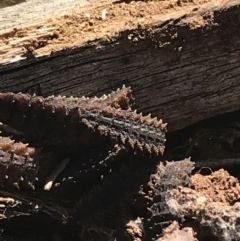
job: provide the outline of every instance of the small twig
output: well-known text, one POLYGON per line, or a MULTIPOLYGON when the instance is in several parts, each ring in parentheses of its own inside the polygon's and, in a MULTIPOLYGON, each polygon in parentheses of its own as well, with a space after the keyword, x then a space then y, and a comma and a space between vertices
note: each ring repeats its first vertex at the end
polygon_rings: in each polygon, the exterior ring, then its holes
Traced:
POLYGON ((52 187, 53 183, 61 172, 64 170, 69 161, 69 159, 64 159, 60 164, 56 166, 52 172, 50 174, 47 179, 46 184, 45 184, 43 189, 47 191, 49 191, 52 187))

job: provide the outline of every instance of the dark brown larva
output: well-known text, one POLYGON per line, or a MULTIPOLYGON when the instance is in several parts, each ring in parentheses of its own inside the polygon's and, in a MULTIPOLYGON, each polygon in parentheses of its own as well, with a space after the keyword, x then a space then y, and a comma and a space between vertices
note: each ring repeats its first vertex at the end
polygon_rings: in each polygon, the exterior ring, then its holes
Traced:
POLYGON ((146 240, 156 240, 156 235, 161 234, 162 229, 168 225, 175 219, 171 214, 168 208, 167 203, 167 191, 176 188, 180 186, 190 186, 190 181, 191 173, 194 168, 194 164, 189 158, 181 161, 177 161, 167 162, 166 165, 160 163, 157 168, 157 173, 150 175, 150 180, 148 184, 149 189, 148 200, 149 200, 147 210, 148 208, 148 216, 144 224, 147 234, 146 240))
POLYGON ((130 148, 156 154, 162 154, 164 150, 166 126, 162 121, 149 115, 145 116, 129 109, 115 108, 126 106, 127 108, 130 98, 130 88, 123 87, 123 89, 114 92, 108 96, 104 96, 100 98, 89 98, 83 97, 79 98, 59 96, 52 96, 45 98, 37 96, 32 96, 20 93, 16 94, 12 93, 0 93, 0 121, 23 132, 26 140, 31 143, 38 142, 39 146, 46 145, 55 145, 59 144, 66 145, 73 145, 80 142, 79 146, 88 145, 93 132, 100 133, 99 138, 104 137, 109 138, 117 143, 123 144, 130 148))
POLYGON ((11 189, 15 188, 19 189, 19 186, 34 189, 34 184, 35 184, 39 168, 40 150, 38 149, 28 147, 28 145, 20 142, 16 143, 9 138, 5 137, 0 137, 0 185, 11 189))

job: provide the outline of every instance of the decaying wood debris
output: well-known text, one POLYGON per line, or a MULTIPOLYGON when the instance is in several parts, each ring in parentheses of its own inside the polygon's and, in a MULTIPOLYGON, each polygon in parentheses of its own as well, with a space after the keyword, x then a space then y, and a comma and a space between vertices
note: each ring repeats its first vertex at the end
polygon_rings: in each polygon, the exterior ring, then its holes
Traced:
POLYGON ((238 179, 231 177, 225 170, 220 170, 212 173, 211 175, 204 177, 196 173, 191 179, 192 188, 186 187, 180 187, 174 190, 169 190, 167 204, 170 210, 171 214, 178 216, 180 218, 189 217, 197 220, 202 227, 208 227, 212 233, 212 237, 214 236, 218 238, 218 240, 228 241, 233 240, 239 240, 240 236, 239 227, 239 212, 240 204, 239 200, 240 194, 240 185, 238 179), (199 181, 204 182, 204 189, 200 186, 199 181))
MULTIPOLYGON (((61 241, 65 240, 80 241, 170 241, 174 240, 185 241, 226 241, 239 240, 239 208, 240 192, 238 179, 232 176, 239 176, 240 144, 240 115, 235 113, 234 123, 219 131, 216 120, 212 125, 187 129, 173 132, 203 119, 239 109, 239 36, 240 2, 219 0, 171 1, 98 1, 81 8, 69 6, 62 16, 52 16, 49 20, 38 14, 29 21, 31 9, 26 7, 27 14, 8 15, 12 10, 6 6, 6 0, 0 7, 0 44, 0 240, 13 241, 61 241), (171 133, 166 133, 166 125, 159 117, 169 122, 168 129, 171 133), (217 170, 224 165, 230 171, 217 170), (135 100, 132 96, 132 91, 129 85, 133 87, 135 100), (139 112, 132 110, 133 104, 139 112), (149 112, 159 118, 152 118, 149 112)), ((23 8, 30 3, 26 1, 7 1, 18 3, 15 7, 23 8)))
MULTIPOLYGON (((238 211, 238 201, 240 197, 239 184, 237 179, 232 177, 226 172, 220 171, 205 177, 198 174, 193 174, 195 164, 188 158, 181 161, 164 162, 158 154, 163 154, 165 141, 166 125, 160 120, 138 114, 130 108, 133 99, 130 87, 124 87, 99 98, 81 98, 54 96, 46 98, 34 95, 7 93, 0 93, 0 116, 2 135, 0 139, 0 176, 1 192, 0 206, 1 214, 0 225, 6 226, 7 219, 11 223, 11 227, 15 227, 18 217, 27 217, 35 219, 37 223, 48 217, 55 233, 65 238, 69 229, 73 234, 73 240, 127 240, 140 241, 165 240, 161 235, 183 238, 183 230, 188 230, 188 236, 194 240, 201 239, 198 233, 200 227, 204 226, 211 230, 210 236, 225 241, 239 238, 237 218, 233 215, 238 211), (214 197, 216 193, 221 194, 217 185, 226 186, 225 191, 218 200, 214 197), (219 217, 224 216, 219 222, 215 222, 214 213, 219 217), (225 215, 233 222, 228 224, 224 220, 225 215), (233 229, 221 229, 225 225, 230 225, 233 229), (63 222, 65 226, 60 232, 58 228, 63 222), (200 182, 208 188, 208 195, 200 182), (218 211, 213 212, 213 206, 218 207, 218 211), (187 222, 194 220, 194 227, 187 222), (227 192, 232 189, 232 193, 227 192)), ((8 237, 11 228, 7 227, 3 232, 3 237, 8 237)))

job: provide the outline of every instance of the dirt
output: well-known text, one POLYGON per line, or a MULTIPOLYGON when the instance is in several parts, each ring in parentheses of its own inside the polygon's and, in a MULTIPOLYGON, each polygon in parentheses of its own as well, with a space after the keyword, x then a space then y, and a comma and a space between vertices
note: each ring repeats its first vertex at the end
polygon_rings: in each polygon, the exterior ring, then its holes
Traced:
POLYGON ((226 171, 223 169, 221 169, 215 172, 214 172, 210 175, 204 176, 200 174, 196 174, 192 177, 191 181, 194 188, 197 192, 201 192, 202 193, 213 201, 216 202, 229 203, 227 204, 233 205, 240 196, 240 187, 238 179, 232 176, 226 171))
MULTIPOLYGON (((213 8, 225 3, 227 1, 193 0, 152 1, 113 2, 105 0, 103 1, 94 1, 82 7, 78 6, 62 14, 53 15, 48 18, 37 17, 32 14, 32 19, 31 24, 24 24, 24 27, 19 27, 22 22, 25 22, 24 19, 18 19, 12 24, 2 16, 2 25, 0 33, 0 48, 5 49, 4 45, 15 44, 20 39, 24 42, 24 46, 36 56, 51 53, 62 49, 80 46, 95 40, 100 39, 106 41, 114 41, 115 37, 119 35, 119 32, 136 29, 136 35, 128 34, 129 41, 137 42, 140 38, 150 37, 154 31, 153 27, 155 23, 160 23, 170 17, 174 17, 189 14, 187 25, 191 28, 195 28, 209 24, 212 20, 211 12, 208 13, 208 16, 203 16, 198 9, 204 9, 205 5, 213 8), (140 35, 137 29, 144 29, 140 35), (20 21, 19 26, 15 25, 20 21)), ((178 33, 173 33, 172 38, 176 37, 178 33)), ((31 15, 27 15, 28 23, 31 15)), ((100 45, 95 48, 101 48, 100 45)))
POLYGON ((223 240, 221 241, 239 240, 240 236, 240 233, 238 229, 239 221, 239 210, 240 206, 239 199, 239 181, 228 173, 227 171, 221 169, 206 176, 198 174, 193 175, 191 179, 192 187, 178 187, 180 188, 168 192, 168 200, 167 202, 171 213, 181 218, 189 218, 192 220, 187 222, 186 226, 189 228, 193 228, 199 240, 223 240), (200 222, 196 225, 196 221, 200 222), (204 227, 209 229, 204 230, 204 227))
POLYGON ((172 224, 165 229, 164 229, 163 233, 163 237, 160 238, 155 241, 177 241, 175 240, 182 241, 196 241, 198 240, 194 237, 195 235, 195 234, 192 228, 186 227, 182 229, 179 228, 179 225, 175 220, 172 224))

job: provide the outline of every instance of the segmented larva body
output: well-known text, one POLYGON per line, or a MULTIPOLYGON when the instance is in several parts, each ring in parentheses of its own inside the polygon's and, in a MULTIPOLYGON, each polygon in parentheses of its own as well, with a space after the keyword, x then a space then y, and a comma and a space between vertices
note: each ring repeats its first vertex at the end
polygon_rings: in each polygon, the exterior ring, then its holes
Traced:
POLYGON ((59 142, 70 143, 78 139, 82 139, 82 143, 87 142, 91 133, 89 130, 93 132, 97 131, 102 135, 108 137, 117 142, 138 150, 158 154, 163 153, 164 149, 166 126, 162 121, 149 115, 145 116, 129 109, 115 108, 119 105, 128 105, 130 89, 125 87, 125 92, 118 90, 106 97, 96 98, 89 98, 83 97, 79 98, 60 96, 52 96, 45 98, 23 94, 5 93, 0 93, 0 121, 13 127, 24 133, 27 141, 38 140, 48 140, 54 144, 59 142))
POLYGON ((150 189, 149 194, 149 200, 151 200, 148 205, 148 214, 149 216, 145 224, 146 229, 150 229, 149 234, 148 240, 156 240, 157 237, 154 235, 160 234, 165 225, 169 225, 170 221, 174 220, 174 218, 171 214, 168 207, 167 203, 168 199, 168 190, 176 189, 181 186, 185 186, 185 187, 190 185, 190 181, 191 173, 194 168, 194 163, 190 161, 190 157, 181 161, 166 162, 166 165, 160 163, 157 168, 157 172, 151 175, 148 185, 150 189))
POLYGON ((0 185, 9 188, 15 188, 19 189, 19 186, 23 187, 28 188, 34 189, 34 186, 38 172, 40 156, 40 150, 36 150, 35 148, 31 148, 26 144, 20 142, 16 143, 9 138, 5 137, 0 137, 0 185))

